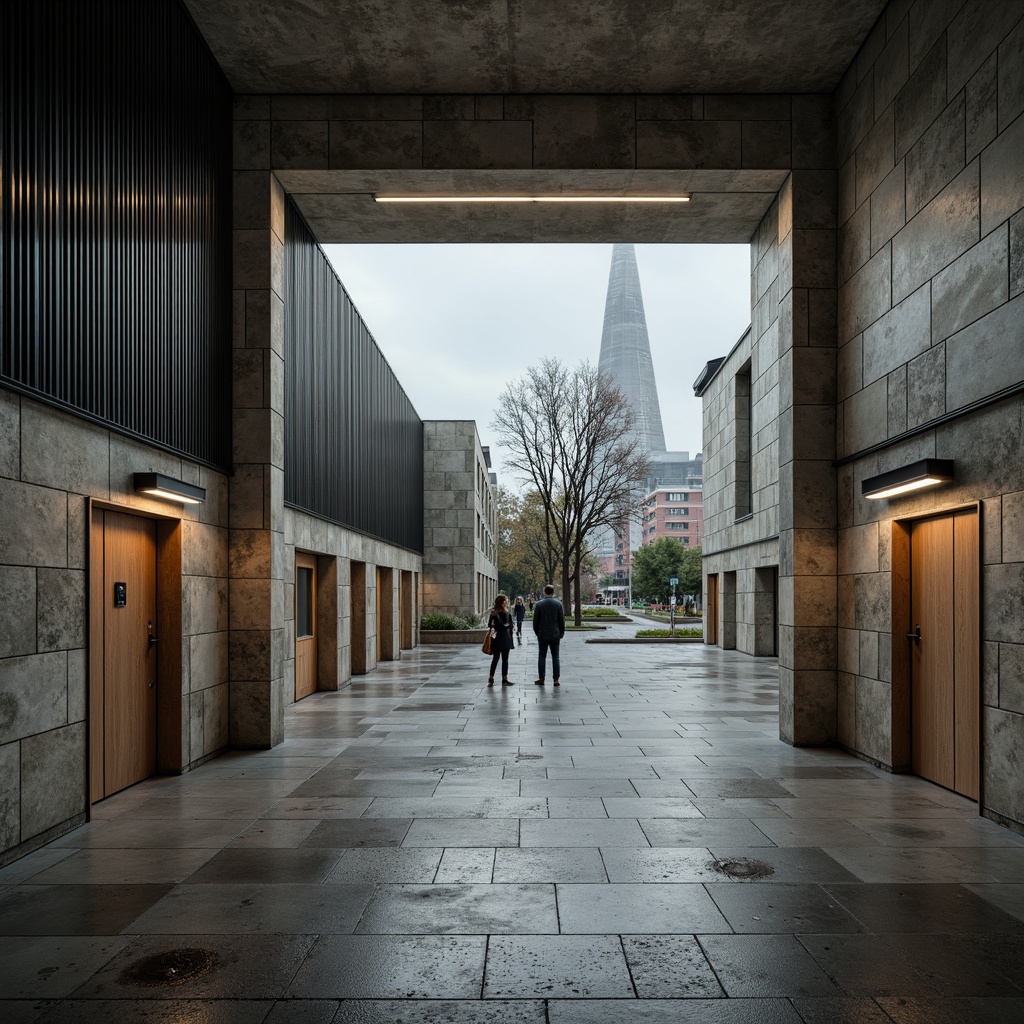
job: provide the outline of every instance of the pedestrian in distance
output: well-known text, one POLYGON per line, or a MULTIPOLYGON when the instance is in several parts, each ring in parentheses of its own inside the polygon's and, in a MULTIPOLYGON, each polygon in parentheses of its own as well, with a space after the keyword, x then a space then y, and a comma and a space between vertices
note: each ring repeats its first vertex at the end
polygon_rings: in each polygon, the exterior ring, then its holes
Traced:
POLYGON ((533 610, 533 630, 539 641, 538 674, 535 684, 543 686, 545 682, 546 655, 550 648, 551 654, 553 685, 560 686, 560 670, 559 645, 565 631, 565 623, 563 606, 554 596, 555 591, 553 585, 545 585, 544 590, 544 597, 535 604, 533 610))
POLYGON ((517 640, 521 646, 522 640, 522 628, 526 613, 526 607, 522 596, 517 596, 514 606, 513 611, 515 617, 516 625, 517 640))
POLYGON ((498 593, 489 617, 488 628, 493 631, 492 649, 492 658, 487 686, 494 686, 494 674, 500 656, 502 668, 502 685, 514 685, 508 678, 508 661, 509 651, 515 647, 512 630, 513 626, 513 618, 508 609, 508 600, 506 595, 498 593))

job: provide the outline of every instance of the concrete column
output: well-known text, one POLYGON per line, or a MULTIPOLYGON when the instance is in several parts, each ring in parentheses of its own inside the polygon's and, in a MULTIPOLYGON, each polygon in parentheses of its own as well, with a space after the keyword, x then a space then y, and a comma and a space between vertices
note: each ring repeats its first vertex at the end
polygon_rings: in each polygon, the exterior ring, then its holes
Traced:
POLYGON ((236 106, 233 238, 234 336, 233 359, 233 455, 236 472, 230 483, 230 740, 236 747, 269 747, 283 741, 284 689, 284 452, 284 190, 270 171, 269 132, 260 133, 259 110, 250 109, 265 98, 241 98, 236 106))
POLYGON ((780 194, 778 221, 779 273, 779 366, 780 700, 780 736, 792 744, 827 744, 837 737, 837 489, 835 468, 836 334, 836 173, 830 170, 794 170, 780 194))

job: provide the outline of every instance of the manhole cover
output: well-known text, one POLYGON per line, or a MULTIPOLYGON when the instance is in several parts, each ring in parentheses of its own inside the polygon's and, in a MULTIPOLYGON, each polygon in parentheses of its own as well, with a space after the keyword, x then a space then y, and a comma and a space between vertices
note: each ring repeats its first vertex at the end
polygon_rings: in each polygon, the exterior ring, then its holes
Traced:
POLYGON ((725 876, 736 879, 753 880, 767 878, 774 874, 774 869, 771 865, 754 859, 740 858, 714 860, 711 864, 712 869, 725 876))
POLYGON ((215 951, 199 948, 183 948, 166 951, 142 958, 128 965, 122 972, 118 979, 119 984, 152 987, 159 987, 179 985, 205 975, 217 965, 218 959, 215 951))
POLYGON ((516 760, 536 760, 543 759, 543 755, 535 754, 518 754, 516 760))

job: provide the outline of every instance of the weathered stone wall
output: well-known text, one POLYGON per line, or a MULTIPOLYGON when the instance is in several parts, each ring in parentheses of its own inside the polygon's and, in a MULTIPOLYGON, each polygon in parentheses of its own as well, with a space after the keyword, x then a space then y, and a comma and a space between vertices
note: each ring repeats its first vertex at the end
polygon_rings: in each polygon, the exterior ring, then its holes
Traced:
POLYGON ((214 471, 0 388, 0 861, 19 855, 78 824, 87 812, 87 645, 88 499, 182 520, 181 679, 158 679, 159 687, 181 688, 181 765, 186 768, 225 748, 228 742, 228 586, 227 477, 214 471), (184 507, 134 493, 133 473, 155 471, 207 488, 206 504, 184 507))
POLYGON ((450 421, 424 420, 424 541, 422 603, 424 612, 481 613, 491 604, 497 591, 496 546, 496 508, 487 468, 474 421, 450 421))
MULTIPOLYGON (((319 689, 335 689, 351 680, 351 613, 353 601, 363 600, 366 610, 366 669, 371 672, 377 662, 377 632, 383 628, 391 631, 393 652, 400 652, 400 571, 420 574, 423 560, 419 555, 360 534, 302 511, 290 507, 285 509, 285 566, 294 567, 296 549, 317 555, 318 582, 321 586, 333 578, 336 592, 333 596, 335 634, 327 648, 335 652, 333 665, 319 665, 319 689), (393 569, 393 620, 389 623, 377 622, 376 584, 378 567, 393 569), (351 588, 351 564, 352 560, 366 563, 366 585, 364 595, 353 594, 351 588)), ((295 600, 293 570, 286 571, 284 609, 285 632, 284 697, 286 705, 294 702, 295 600)), ((317 630, 329 628, 326 616, 320 611, 317 616, 317 630)), ((418 643, 418 622, 413 615, 413 647, 418 643)))
POLYGON ((892 764, 890 573, 891 519, 981 500, 983 573, 983 790, 986 813, 1024 823, 1024 790, 1019 769, 1024 760, 1024 615, 1024 466, 1019 453, 1024 407, 1019 393, 974 412, 956 413, 1024 380, 1024 8, 1016 2, 890 3, 836 92, 840 163, 838 455, 850 461, 839 470, 839 741, 883 764, 892 764), (860 493, 862 479, 928 456, 955 459, 955 485, 887 502, 863 500, 860 493))

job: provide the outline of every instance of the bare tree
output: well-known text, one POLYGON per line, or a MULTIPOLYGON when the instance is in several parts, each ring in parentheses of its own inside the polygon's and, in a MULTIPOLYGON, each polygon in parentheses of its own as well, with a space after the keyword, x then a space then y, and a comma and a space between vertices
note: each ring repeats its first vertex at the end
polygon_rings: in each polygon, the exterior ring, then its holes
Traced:
POLYGON ((634 416, 618 388, 587 361, 570 371, 555 359, 544 359, 538 367, 529 367, 524 377, 508 384, 500 399, 504 416, 491 424, 501 444, 510 452, 509 467, 537 490, 543 506, 549 546, 559 551, 563 598, 569 600, 571 581, 576 585, 576 622, 581 625, 582 613, 579 597, 580 568, 587 551, 587 538, 595 529, 616 524, 635 513, 641 484, 650 467, 632 431, 634 416))

